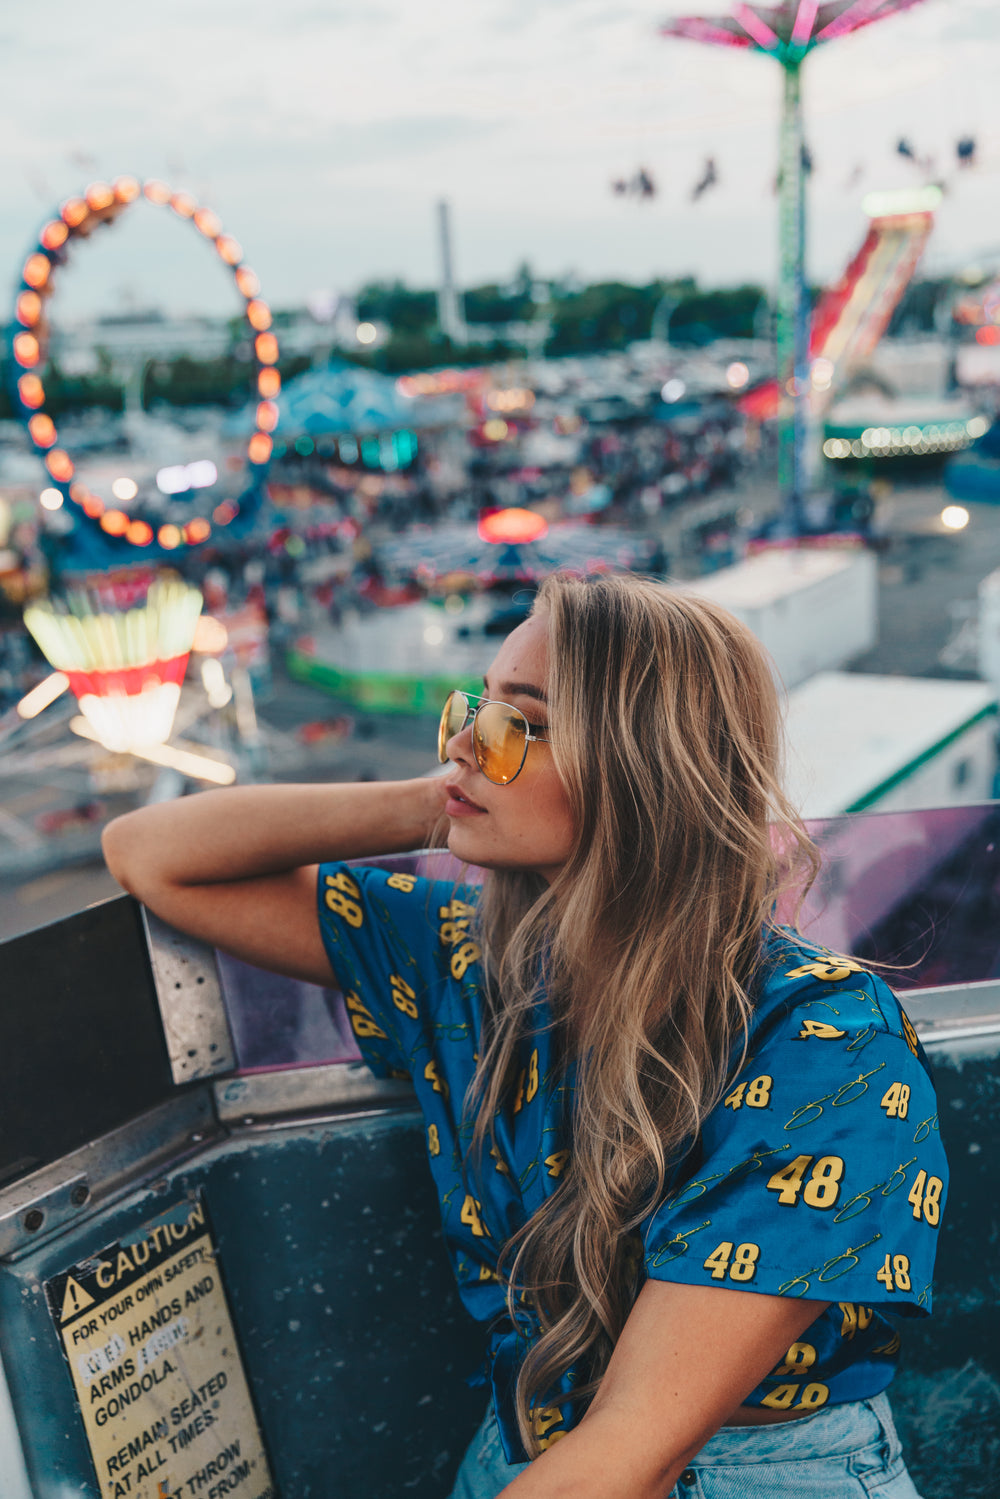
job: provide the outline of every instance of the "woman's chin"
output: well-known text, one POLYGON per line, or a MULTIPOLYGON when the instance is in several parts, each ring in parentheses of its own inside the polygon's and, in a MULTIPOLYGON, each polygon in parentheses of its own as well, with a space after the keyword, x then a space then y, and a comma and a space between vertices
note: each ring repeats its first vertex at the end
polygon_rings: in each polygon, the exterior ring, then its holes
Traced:
POLYGON ((450 853, 455 857, 465 863, 484 868, 494 867, 495 861, 491 858, 482 841, 476 835, 474 827, 469 826, 469 819, 452 819, 447 838, 447 846, 450 853))

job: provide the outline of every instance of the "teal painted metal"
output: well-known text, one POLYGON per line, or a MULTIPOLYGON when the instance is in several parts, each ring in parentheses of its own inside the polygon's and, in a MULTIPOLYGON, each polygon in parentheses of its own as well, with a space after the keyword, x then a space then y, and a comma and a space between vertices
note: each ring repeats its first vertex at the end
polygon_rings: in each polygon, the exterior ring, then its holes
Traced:
MULTIPOLYGON (((112 1207, 0 1266, 0 1328, 13 1405, 28 1461, 33 1499, 98 1499, 99 1491, 41 1283, 62 1268, 124 1236, 190 1190, 203 1190, 216 1230, 219 1260, 281 1499, 384 1499, 441 1499, 481 1413, 485 1394, 465 1384, 482 1355, 481 1334, 459 1305, 440 1241, 436 1205, 426 1167, 422 1119, 410 1110, 312 1122, 297 1120, 250 1128, 211 1146, 112 1207)), ((954 1173, 939 1253, 934 1319, 903 1325, 904 1361, 891 1392, 913 1477, 921 1492, 939 1499, 993 1499, 1000 1489, 1000 1282, 992 1248, 1000 1233, 994 1177, 1000 1142, 1000 1065, 985 1042, 982 1053, 950 1061, 946 1052, 934 1052, 943 1133, 954 1173)), ((913 1150, 936 1121, 912 1120, 913 1150)))
POLYGON ((437 1206, 426 1165, 422 1119, 413 1111, 248 1130, 204 1151, 108 1209, 0 1267, 0 1333, 13 1407, 28 1462, 33 1499, 103 1499, 43 1290, 44 1280, 135 1230, 170 1202, 201 1189, 217 1235, 219 1260, 279 1494, 291 1499, 397 1499, 400 1493, 435 1499, 448 1492, 454 1469, 486 1406, 484 1392, 465 1383, 483 1357, 482 1334, 461 1307, 440 1241, 437 1206))

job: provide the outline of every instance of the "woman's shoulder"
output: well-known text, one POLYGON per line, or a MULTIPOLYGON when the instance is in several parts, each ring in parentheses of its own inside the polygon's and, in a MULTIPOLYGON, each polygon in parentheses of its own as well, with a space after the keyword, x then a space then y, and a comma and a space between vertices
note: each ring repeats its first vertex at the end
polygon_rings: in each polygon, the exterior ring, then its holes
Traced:
POLYGON ((771 928, 766 934, 755 988, 751 1035, 758 1046, 772 1035, 797 1040, 812 1038, 843 1041, 845 1045, 859 1051, 895 1039, 903 1043, 913 1056, 925 1061, 914 1027, 888 982, 855 957, 835 952, 788 928, 771 928))

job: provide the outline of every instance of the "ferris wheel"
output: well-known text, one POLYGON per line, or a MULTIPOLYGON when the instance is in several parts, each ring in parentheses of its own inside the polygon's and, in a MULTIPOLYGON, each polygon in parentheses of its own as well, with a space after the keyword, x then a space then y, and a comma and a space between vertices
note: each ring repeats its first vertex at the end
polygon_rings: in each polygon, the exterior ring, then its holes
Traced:
POLYGON ((245 262, 241 244, 225 231, 218 216, 187 192, 174 192, 160 180, 122 176, 109 183, 93 182, 81 196, 69 198, 43 226, 36 244, 23 262, 9 333, 12 402, 45 468, 50 486, 120 550, 121 559, 162 556, 206 544, 216 528, 229 526, 240 513, 246 518, 262 502, 278 416, 277 398, 280 392, 279 351, 268 304, 261 298, 259 278, 245 262), (148 203, 190 223, 230 271, 244 305, 244 317, 252 339, 254 387, 257 399, 254 429, 246 447, 248 486, 238 500, 225 500, 214 508, 211 520, 200 515, 178 525, 122 509, 95 492, 78 476, 72 455, 60 442, 56 425, 48 409, 45 384, 50 338, 49 301, 57 278, 76 245, 102 224, 109 224, 136 202, 148 203))

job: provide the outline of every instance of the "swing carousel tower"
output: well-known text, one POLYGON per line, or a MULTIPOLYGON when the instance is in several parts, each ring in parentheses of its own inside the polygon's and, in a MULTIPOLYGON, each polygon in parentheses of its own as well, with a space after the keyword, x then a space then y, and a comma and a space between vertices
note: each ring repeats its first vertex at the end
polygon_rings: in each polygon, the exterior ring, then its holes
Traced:
POLYGON ((730 16, 675 16, 661 25, 661 33, 711 44, 762 52, 776 59, 783 71, 783 96, 779 156, 779 266, 776 327, 778 390, 778 477, 786 529, 790 535, 800 535, 805 481, 804 463, 810 390, 808 310, 805 282, 805 177, 801 90, 802 63, 815 48, 918 4, 919 0, 791 0, 764 4, 733 3, 730 16))

